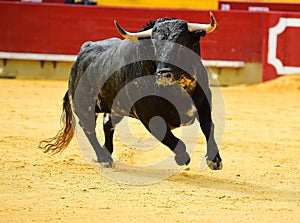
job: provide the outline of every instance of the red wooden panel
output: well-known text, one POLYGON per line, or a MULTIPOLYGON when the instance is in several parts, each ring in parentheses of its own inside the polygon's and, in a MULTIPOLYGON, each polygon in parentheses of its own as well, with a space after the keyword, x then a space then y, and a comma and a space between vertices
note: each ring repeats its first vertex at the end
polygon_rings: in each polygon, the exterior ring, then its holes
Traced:
POLYGON ((291 66, 300 67, 300 60, 299 56, 300 50, 300 44, 299 40, 300 34, 300 27, 287 27, 284 31, 284 32, 279 35, 278 34, 277 45, 277 58, 279 58, 285 66, 291 66))
POLYGON ((250 14, 246 12, 229 12, 219 11, 217 15, 220 15, 218 22, 218 27, 215 32, 212 36, 208 36, 206 41, 211 44, 204 45, 202 51, 207 59, 214 59, 219 58, 223 60, 240 60, 250 62, 257 62, 261 61, 262 48, 261 47, 263 43, 263 33, 264 27, 260 24, 264 19, 264 14, 260 13, 254 13, 250 14))
MULTIPOLYGON (((292 28, 288 27, 284 32, 277 36, 277 41, 276 58, 280 59, 283 62, 283 66, 300 66, 300 62, 298 58, 300 48, 299 45, 300 44, 298 39, 300 32, 300 28, 292 28)), ((269 50, 268 45, 269 33, 269 29, 277 25, 280 18, 300 18, 300 13, 282 12, 273 12, 267 14, 265 25, 265 30, 266 30, 264 46, 262 61, 263 61, 263 81, 270 80, 276 78, 278 75, 277 71, 273 65, 268 63, 268 54, 269 50)))

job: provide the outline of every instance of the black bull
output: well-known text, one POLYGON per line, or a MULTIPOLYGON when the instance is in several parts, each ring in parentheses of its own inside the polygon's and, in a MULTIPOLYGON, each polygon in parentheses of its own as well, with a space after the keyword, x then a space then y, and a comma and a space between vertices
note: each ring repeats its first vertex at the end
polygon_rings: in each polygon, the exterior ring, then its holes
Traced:
POLYGON ((148 24, 144 31, 137 33, 128 33, 117 24, 119 31, 127 40, 122 40, 114 38, 96 42, 86 42, 82 47, 77 59, 73 65, 69 79, 69 85, 63 101, 63 116, 64 126, 55 137, 41 141, 40 146, 46 152, 56 153, 66 148, 73 136, 75 123, 73 112, 79 118, 79 123, 93 148, 97 156, 98 161, 105 167, 112 167, 113 163, 111 156, 113 152, 113 137, 115 125, 125 116, 139 119, 149 132, 174 152, 177 165, 186 165, 191 161, 184 143, 172 134, 171 130, 184 125, 190 125, 197 119, 207 142, 207 152, 206 156, 208 165, 211 169, 222 169, 222 163, 214 136, 214 126, 211 116, 211 92, 209 88, 207 73, 200 59, 200 37, 213 30, 216 24, 212 15, 208 30, 205 25, 195 29, 190 28, 190 24, 182 20, 172 19, 160 19, 148 24), (103 126, 105 137, 104 146, 100 145, 97 139, 95 129, 96 125, 95 118, 100 113, 104 113, 103 126))

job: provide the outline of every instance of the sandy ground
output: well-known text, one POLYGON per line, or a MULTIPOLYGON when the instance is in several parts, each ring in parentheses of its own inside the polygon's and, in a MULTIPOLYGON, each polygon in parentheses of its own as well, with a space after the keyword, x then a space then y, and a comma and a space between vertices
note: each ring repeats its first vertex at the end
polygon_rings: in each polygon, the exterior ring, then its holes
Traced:
MULTIPOLYGON (((267 83, 249 86, 230 87, 222 89, 226 106, 226 127, 223 142, 220 149, 224 162, 224 169, 220 171, 200 170, 199 166, 201 151, 195 150, 192 161, 189 168, 183 168, 172 176, 157 184, 138 186, 119 184, 102 176, 86 162, 75 140, 70 145, 62 154, 53 156, 44 153, 37 148, 39 140, 55 135, 60 126, 61 100, 67 86, 66 81, 44 81, 0 80, 0 156, 1 173, 0 192, 0 222, 185 222, 300 222, 300 76, 283 77, 267 83)), ((120 152, 122 145, 117 141, 115 146, 118 157, 129 157, 128 162, 135 163, 134 150, 124 149, 120 152)), ((199 148, 205 146, 202 134, 198 142, 199 148)), ((136 122, 133 127, 139 132, 140 125, 136 122)), ((148 160, 146 155, 142 160, 148 160)))

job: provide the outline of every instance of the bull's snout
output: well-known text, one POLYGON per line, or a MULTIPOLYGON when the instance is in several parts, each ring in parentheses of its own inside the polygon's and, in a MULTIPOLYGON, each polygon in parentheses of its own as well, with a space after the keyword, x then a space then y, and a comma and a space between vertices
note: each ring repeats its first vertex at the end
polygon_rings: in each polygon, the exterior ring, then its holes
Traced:
POLYGON ((157 68, 156 73, 158 75, 167 77, 168 75, 172 75, 172 70, 170 65, 169 64, 161 63, 160 63, 157 68))
POLYGON ((157 84, 164 86, 167 86, 172 84, 174 75, 172 72, 168 71, 161 71, 156 73, 157 77, 157 84))
POLYGON ((160 85, 165 85, 163 86, 170 85, 174 79, 174 75, 171 68, 165 64, 164 63, 160 63, 162 64, 159 64, 157 69, 156 71, 157 79, 157 83, 160 85))
POLYGON ((162 78, 168 78, 172 79, 174 75, 173 74, 172 72, 161 72, 157 73, 157 75, 159 79, 162 78))

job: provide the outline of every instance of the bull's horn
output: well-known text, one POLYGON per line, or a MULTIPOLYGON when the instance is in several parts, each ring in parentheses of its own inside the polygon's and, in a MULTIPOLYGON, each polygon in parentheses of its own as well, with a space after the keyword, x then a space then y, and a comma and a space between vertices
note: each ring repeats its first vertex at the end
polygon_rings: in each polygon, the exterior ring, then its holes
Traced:
POLYGON ((138 38, 145 37, 151 37, 152 31, 152 29, 147 30, 145 31, 134 33, 132 33, 128 32, 119 25, 115 19, 114 21, 115 25, 119 33, 126 39, 134 41, 138 40, 138 38))
POLYGON ((212 12, 210 12, 210 24, 204 24, 192 23, 188 23, 188 30, 191 32, 202 30, 206 31, 208 33, 214 31, 217 25, 216 20, 212 12))

